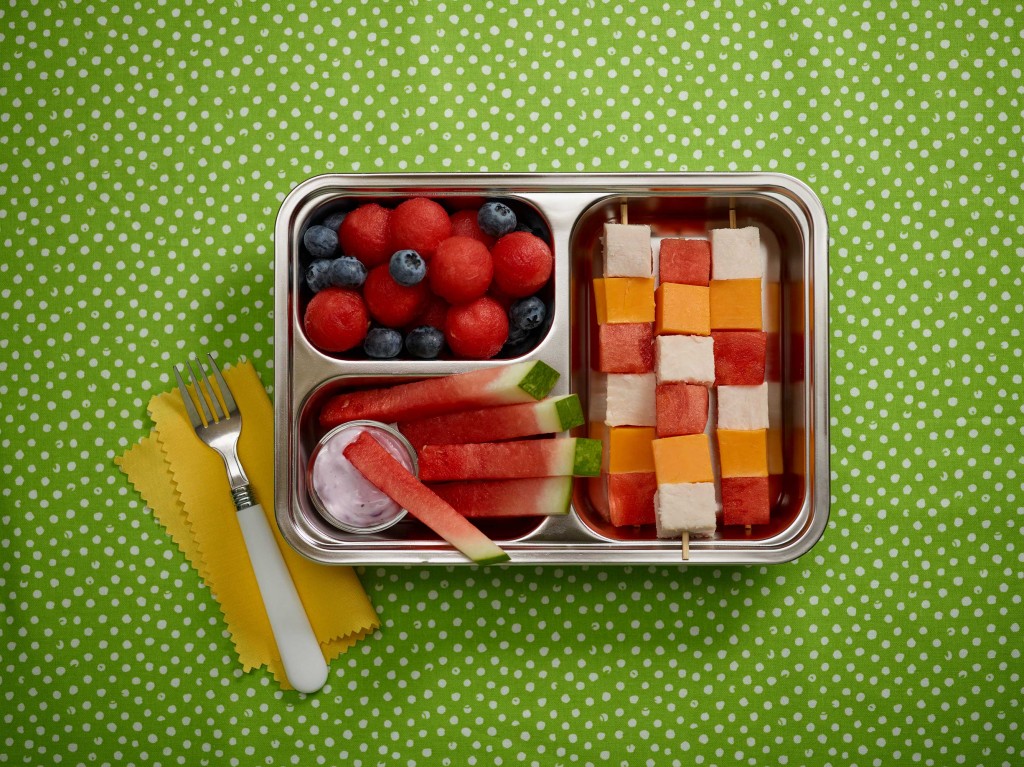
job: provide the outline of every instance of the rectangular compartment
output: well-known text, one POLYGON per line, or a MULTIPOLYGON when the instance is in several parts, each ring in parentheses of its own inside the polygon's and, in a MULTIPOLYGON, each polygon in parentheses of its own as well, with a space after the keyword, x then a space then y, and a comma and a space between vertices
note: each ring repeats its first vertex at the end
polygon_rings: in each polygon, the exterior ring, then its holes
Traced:
MULTIPOLYGON (((378 361, 323 354, 309 344, 302 330, 303 291, 299 258, 301 234, 311 219, 369 200, 393 202, 416 195, 438 199, 512 197, 547 223, 555 256, 555 270, 551 286, 552 324, 542 343, 519 359, 540 359, 563 373, 553 394, 577 392, 586 406, 591 392, 590 357, 591 318, 589 284, 599 262, 602 224, 619 220, 621 203, 627 203, 630 223, 651 223, 654 236, 703 236, 709 228, 729 226, 731 209, 738 226, 758 226, 767 258, 766 278, 777 286, 773 345, 779 376, 773 391, 772 423, 781 436, 783 470, 776 481, 771 524, 748 532, 720 527, 715 538, 691 540, 688 564, 783 563, 813 547, 828 523, 828 475, 827 230, 825 214, 815 196, 801 182, 778 174, 618 174, 595 176, 482 174, 478 175, 323 175, 299 185, 283 203, 276 227, 275 365, 276 515, 283 535, 297 551, 316 561, 337 564, 462 564, 468 560, 414 520, 405 520, 385 532, 371 535, 346 534, 321 521, 304 488, 306 462, 320 434, 314 415, 324 399, 342 388, 381 385, 505 363, 452 360, 378 361)), ((655 539, 653 528, 614 528, 601 518, 589 480, 577 479, 569 517, 513 520, 481 526, 511 557, 512 563, 681 563, 680 541, 655 539)))

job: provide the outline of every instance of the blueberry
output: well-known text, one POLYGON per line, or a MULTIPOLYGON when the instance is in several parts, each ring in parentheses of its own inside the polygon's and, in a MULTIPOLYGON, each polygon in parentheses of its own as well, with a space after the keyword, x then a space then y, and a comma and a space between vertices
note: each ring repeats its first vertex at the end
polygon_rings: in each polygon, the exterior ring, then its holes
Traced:
POLYGON ((338 231, 348 212, 341 211, 333 213, 322 222, 322 226, 329 228, 336 232, 338 231))
POLYGON ((547 314, 547 308, 543 301, 534 295, 514 302, 509 311, 510 322, 513 327, 528 331, 535 329, 543 323, 547 314))
POLYGON ((423 359, 433 359, 439 355, 444 344, 444 336, 441 330, 432 326, 425 325, 416 328, 409 333, 406 339, 406 349, 411 355, 423 359))
POLYGON ((487 202, 478 211, 477 222, 480 229, 490 236, 500 237, 514 230, 517 225, 517 219, 515 213, 507 206, 499 202, 487 202))
POLYGON ((388 359, 396 357, 402 349, 402 335, 395 329, 378 327, 370 329, 364 340, 363 349, 368 356, 379 359, 388 359))
POLYGON ((533 347, 536 341, 536 332, 510 326, 509 334, 507 339, 501 350, 501 356, 506 357, 514 357, 524 353, 533 347))
POLYGON ((317 259, 310 263, 306 270, 305 275, 306 282, 309 288, 315 293, 333 284, 330 275, 331 269, 333 262, 327 259, 317 259))
POLYGON ((321 259, 333 258, 336 254, 338 243, 337 231, 321 225, 315 225, 306 230, 303 236, 303 242, 308 252, 315 258, 321 259))
POLYGON ((342 256, 330 262, 329 278, 332 285, 349 288, 357 288, 362 286, 367 276, 367 271, 364 265, 357 259, 351 256, 342 256))
POLYGON ((395 252, 390 259, 389 268, 389 273, 398 284, 408 287, 414 286, 423 280, 426 275, 426 264, 423 258, 414 250, 405 249, 395 252))

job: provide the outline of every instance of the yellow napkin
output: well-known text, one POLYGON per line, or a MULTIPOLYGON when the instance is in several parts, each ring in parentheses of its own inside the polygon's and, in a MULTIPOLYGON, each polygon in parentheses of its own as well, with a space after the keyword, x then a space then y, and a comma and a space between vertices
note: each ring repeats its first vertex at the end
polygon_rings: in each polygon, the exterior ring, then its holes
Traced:
MULTIPOLYGON (((148 408, 155 425, 153 432, 115 460, 157 518, 200 575, 218 601, 244 670, 265 666, 284 688, 289 688, 236 517, 225 470, 220 457, 200 442, 189 422, 178 390, 154 396, 148 408)), ((332 660, 379 626, 379 619, 352 568, 317 564, 296 553, 280 536, 274 516, 274 464, 273 407, 252 364, 245 362, 222 371, 244 419, 238 450, 258 502, 262 505, 327 661, 332 660)))

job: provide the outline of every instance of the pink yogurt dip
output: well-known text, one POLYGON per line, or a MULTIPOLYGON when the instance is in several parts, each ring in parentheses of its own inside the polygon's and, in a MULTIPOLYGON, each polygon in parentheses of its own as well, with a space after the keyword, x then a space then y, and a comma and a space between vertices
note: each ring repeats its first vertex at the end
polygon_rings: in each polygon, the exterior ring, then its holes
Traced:
POLYGON ((358 421, 339 426, 326 435, 313 453, 308 478, 309 490, 316 506, 327 521, 342 529, 352 532, 374 532, 390 526, 405 514, 401 507, 365 478, 345 457, 343 453, 346 447, 364 432, 370 432, 386 450, 415 475, 416 469, 410 453, 412 449, 404 439, 386 427, 358 421))

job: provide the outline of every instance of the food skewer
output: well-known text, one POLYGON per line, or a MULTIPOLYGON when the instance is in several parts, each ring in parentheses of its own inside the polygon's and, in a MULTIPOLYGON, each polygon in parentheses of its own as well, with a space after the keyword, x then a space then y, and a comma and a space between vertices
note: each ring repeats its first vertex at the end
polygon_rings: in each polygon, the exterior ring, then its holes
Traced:
MULTIPOLYGON (((729 225, 730 229, 737 229, 737 221, 735 205, 735 198, 729 197, 729 225)), ((749 536, 752 532, 752 526, 749 524, 744 525, 745 534, 749 536)))

